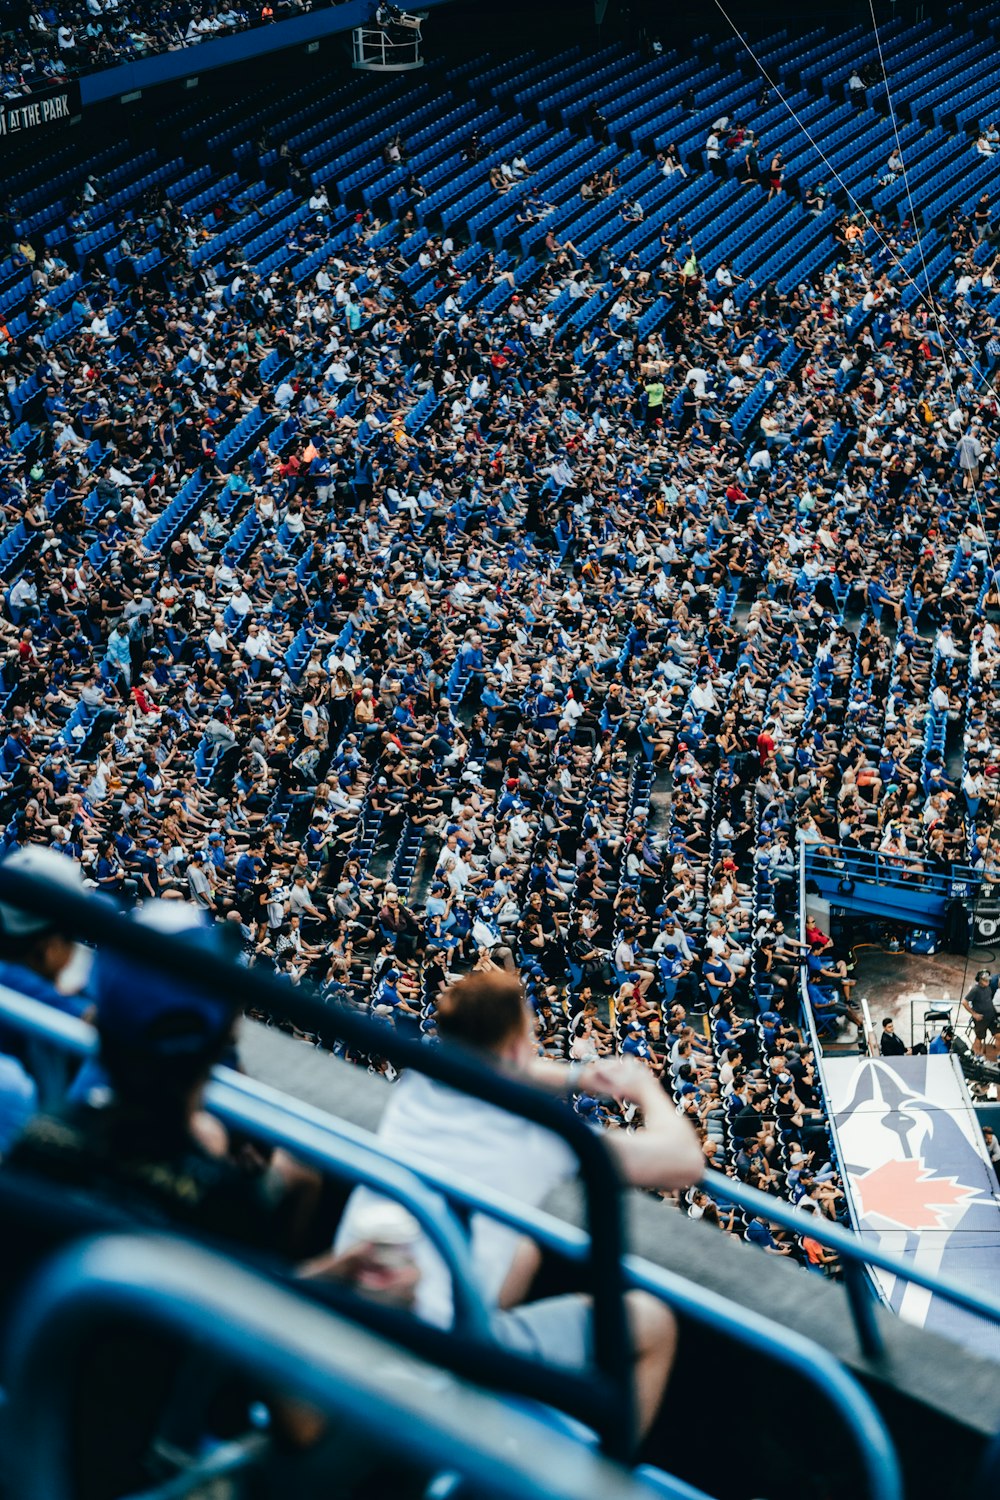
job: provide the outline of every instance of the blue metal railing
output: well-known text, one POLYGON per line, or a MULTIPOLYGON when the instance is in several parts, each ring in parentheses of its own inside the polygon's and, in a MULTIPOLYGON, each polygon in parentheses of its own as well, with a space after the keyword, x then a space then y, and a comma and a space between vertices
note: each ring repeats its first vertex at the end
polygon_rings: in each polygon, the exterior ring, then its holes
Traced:
POLYGON ((984 880, 983 872, 964 865, 953 865, 946 871, 928 869, 925 861, 916 857, 839 847, 832 856, 805 848, 806 877, 904 889, 911 895, 921 893, 944 900, 972 894, 984 880))
MULTIPOLYGON (((828 1399, 851 1433, 875 1500, 898 1500, 901 1493, 898 1462, 886 1429, 868 1395, 832 1355, 810 1340, 636 1257, 623 1259, 624 1283, 651 1292, 694 1321, 792 1370, 828 1399)), ((361 1128, 223 1068, 216 1069, 204 1103, 228 1125, 307 1155, 316 1165, 345 1176, 345 1161, 354 1158, 366 1175, 359 1180, 379 1181, 367 1157, 383 1154, 376 1138, 361 1128)), ((398 1173, 419 1174, 425 1187, 455 1206, 488 1214, 573 1263, 587 1265, 591 1240, 586 1231, 453 1175, 430 1169, 416 1157, 397 1152, 385 1162, 398 1173)), ((85 1055, 94 1049, 97 1037, 89 1025, 0 987, 0 1015, 9 1023, 85 1055)), ((709 1173, 704 1184, 715 1196, 731 1197, 751 1191, 709 1173)), ((785 1208, 798 1232, 824 1238, 811 1217, 785 1208)), ((409 1182, 388 1174, 384 1191, 410 1205, 409 1182)), ((770 1211, 773 1200, 757 1194, 770 1211)))
MULTIPOLYGON (((128 921, 109 902, 90 896, 75 896, 45 880, 12 873, 0 863, 0 897, 57 919, 60 930, 114 949, 140 964, 187 983, 229 994, 240 1010, 251 1006, 286 1018, 303 1030, 317 1034, 330 1046, 342 1041, 361 1052, 387 1057, 399 1067, 410 1066, 445 1084, 521 1116, 563 1138, 576 1157, 585 1194, 589 1238, 588 1289, 592 1292, 595 1371, 588 1382, 564 1374, 560 1383, 569 1409, 599 1432, 606 1451, 623 1458, 632 1453, 634 1429, 631 1346, 624 1308, 624 1235, 619 1171, 603 1139, 563 1102, 483 1063, 474 1053, 458 1047, 427 1046, 419 1039, 345 1006, 322 1003, 307 986, 293 987, 258 969, 245 969, 206 949, 128 921)), ((521 1365, 525 1384, 542 1386, 538 1363, 512 1353, 508 1359, 521 1365)))
MULTIPOLYGON (((365 1329, 223 1256, 168 1236, 113 1236, 85 1240, 53 1257, 30 1284, 14 1324, 8 1388, 13 1492, 40 1500, 71 1500, 78 1492, 72 1468, 73 1445, 64 1440, 82 1355, 112 1318, 178 1336, 272 1389, 295 1395, 339 1419, 380 1453, 387 1448, 417 1465, 467 1477, 475 1494, 511 1500, 650 1500, 653 1491, 637 1477, 541 1419, 441 1371, 365 1329)), ((217 1474, 231 1475, 245 1456, 224 1451, 144 1494, 143 1500, 162 1500, 188 1494, 217 1474)), ((657 1493, 682 1500, 693 1492, 664 1476, 657 1493)))
MULTIPOLYGON (((361 1127, 225 1067, 216 1068, 205 1096, 205 1105, 225 1123, 303 1153, 335 1175, 354 1177, 401 1201, 424 1222, 422 1200, 409 1197, 414 1178, 462 1210, 479 1210, 514 1228, 529 1232, 575 1262, 583 1259, 590 1239, 585 1230, 572 1230, 569 1239, 564 1222, 539 1210, 531 1212, 515 1200, 427 1164, 417 1154, 395 1149, 392 1157, 387 1156, 375 1135, 361 1127)), ((706 1170, 701 1183, 716 1201, 733 1204, 834 1249, 845 1261, 876 1266, 939 1294, 971 1312, 1000 1321, 1000 1299, 974 1292, 936 1273, 927 1272, 910 1262, 876 1249, 840 1225, 799 1209, 723 1174, 706 1170)), ((96 1049, 96 1033, 88 1023, 72 1018, 0 985, 0 1017, 15 1027, 63 1046, 77 1055, 88 1056, 96 1049)), ((435 1243, 452 1272, 462 1265, 462 1256, 452 1254, 449 1235, 438 1235, 435 1243)))
POLYGON ((974 901, 988 881, 982 872, 963 865, 955 865, 944 871, 928 868, 922 859, 910 856, 838 847, 833 855, 807 849, 805 853, 806 875, 831 904, 921 926, 941 927, 948 904, 955 897, 974 901))
MULTIPOLYGON (((557 1253, 593 1269, 596 1227, 591 1212, 588 1234, 481 1188, 431 1171, 402 1151, 378 1165, 382 1150, 376 1139, 355 1127, 220 1068, 215 1074, 205 1101, 226 1121, 304 1154, 333 1173, 379 1183, 388 1196, 402 1198, 426 1225, 428 1208, 413 1180, 451 1204, 484 1212, 528 1234, 557 1253)), ((573 1117, 561 1104, 450 1055, 451 1048, 422 1046, 333 1007, 325 1009, 293 990, 214 958, 174 937, 161 943, 159 934, 135 927, 90 898, 71 901, 60 891, 58 902, 72 930, 98 929, 100 939, 180 976, 197 968, 202 983, 217 981, 239 988, 247 1002, 256 1004, 261 993, 267 1007, 315 1030, 325 1014, 327 1032, 343 1030, 352 1043, 378 1038, 378 1050, 461 1088, 471 1080, 472 1090, 553 1129, 552 1118, 573 1117)), ((1000 1303, 874 1250, 847 1231, 722 1176, 707 1172, 703 1184, 713 1195, 835 1249, 847 1266, 874 1264, 987 1318, 1000 1320, 1000 1303)), ((617 1284, 654 1288, 693 1319, 724 1329, 726 1335, 804 1373, 801 1352, 790 1352, 789 1330, 762 1320, 754 1325, 744 1310, 619 1254, 616 1264, 617 1284)), ((846 1419, 877 1497, 899 1495, 898 1467, 888 1441, 873 1441, 872 1432, 884 1431, 877 1413, 854 1379, 826 1352, 805 1340, 814 1381, 846 1419)), ((0 990, 0 1015, 22 1029, 81 1055, 93 1049, 95 1036, 90 1027, 10 991, 0 990)), ((851 1295, 855 1319, 864 1349, 873 1353, 880 1347, 874 1308, 870 1298, 851 1295)), ((468 1267, 448 1231, 437 1224, 432 1232, 460 1287, 468 1267)), ((45 884, 21 878, 15 890, 19 904, 42 908, 53 899, 45 884)), ((467 1318, 474 1324, 479 1314, 472 1292, 466 1292, 467 1318)), ((591 1421, 607 1440, 608 1420, 591 1421)), ((14 893, 4 888, 4 872, 0 866, 0 897, 14 893)), ((621 1230, 617 1185, 614 1219, 621 1230)))
MULTIPOLYGON (((857 1335, 867 1354, 878 1355, 881 1351, 881 1337, 877 1320, 873 1316, 871 1302, 873 1295, 877 1296, 877 1285, 868 1264, 861 1268, 854 1260, 845 1259, 842 1266, 845 1288, 850 1299, 857 1335)), ((799 975, 799 996, 801 1020, 808 1034, 815 1059, 824 1111, 829 1094, 824 1066, 824 1055, 818 1026, 808 991, 806 972, 803 968, 799 975)), ((806 937, 807 894, 806 887, 807 848, 801 845, 799 861, 798 939, 805 949, 806 937)), ((828 1118, 832 1157, 842 1180, 844 1176, 832 1120, 828 1118)), ((852 1195, 847 1194, 847 1203, 853 1229, 857 1234, 858 1228, 852 1195)))

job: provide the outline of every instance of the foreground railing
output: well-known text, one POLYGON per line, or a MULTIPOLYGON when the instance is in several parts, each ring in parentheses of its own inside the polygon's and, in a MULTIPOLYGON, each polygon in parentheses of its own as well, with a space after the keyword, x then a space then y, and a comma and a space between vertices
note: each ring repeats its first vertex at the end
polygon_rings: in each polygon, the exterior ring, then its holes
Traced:
MULTIPOLYGON (((602 1141, 562 1103, 495 1072, 453 1047, 426 1045, 343 1008, 329 1006, 260 972, 238 968, 179 939, 137 927, 101 901, 54 892, 43 882, 19 878, 14 884, 0 865, 0 895, 30 909, 58 911, 62 927, 116 948, 162 971, 238 994, 243 1006, 259 1006, 333 1042, 337 1040, 389 1057, 556 1130, 577 1152, 587 1197, 586 1232, 479 1187, 433 1171, 403 1152, 387 1158, 375 1136, 222 1068, 215 1071, 205 1102, 223 1121, 296 1152, 332 1174, 369 1184, 410 1207, 445 1259, 455 1282, 458 1327, 474 1336, 474 1353, 464 1360, 462 1374, 491 1385, 501 1381, 541 1400, 552 1388, 547 1368, 500 1352, 484 1335, 486 1320, 456 1217, 442 1211, 440 1198, 453 1208, 489 1213, 589 1271, 595 1306, 596 1365, 593 1379, 579 1379, 560 1371, 559 1390, 566 1407, 597 1432, 606 1451, 626 1458, 632 1447, 630 1358, 621 1299, 626 1286, 642 1286, 699 1322, 810 1379, 841 1415, 857 1447, 873 1494, 887 1500, 900 1494, 899 1465, 883 1422, 860 1386, 831 1355, 807 1339, 646 1263, 624 1257, 619 1177, 602 1141)), ((1000 1321, 1000 1303, 871 1248, 848 1231, 716 1173, 705 1173, 704 1185, 714 1196, 833 1248, 843 1259, 856 1329, 866 1355, 882 1350, 876 1312, 863 1280, 863 1267, 874 1264, 983 1316, 1000 1321)), ((0 988, 0 1016, 24 1031, 83 1056, 95 1047, 93 1028, 13 992, 0 988)))
MULTIPOLYGON (((302 1399, 345 1425, 352 1452, 360 1439, 374 1455, 391 1454, 424 1470, 462 1476, 477 1495, 515 1500, 650 1500, 651 1491, 640 1479, 541 1419, 441 1371, 366 1329, 217 1254, 172 1237, 117 1235, 82 1241, 49 1261, 27 1290, 13 1330, 8 1375, 10 1431, 17 1434, 4 1476, 13 1493, 37 1500, 72 1500, 79 1493, 72 1467, 72 1445, 66 1441, 83 1359, 112 1321, 181 1339, 198 1348, 200 1360, 217 1359, 265 1388, 302 1399)), ((145 1491, 140 1500, 166 1500, 206 1492, 211 1481, 232 1476, 259 1460, 260 1447, 228 1444, 178 1476, 145 1491)), ((658 1493, 686 1500, 693 1492, 664 1478, 658 1493)))
MULTIPOLYGON (((43 879, 11 873, 0 864, 0 898, 58 919, 60 929, 88 942, 113 948, 140 964, 205 989, 206 985, 232 997, 240 1009, 257 1008, 283 1017, 332 1046, 338 1042, 419 1070, 440 1082, 522 1116, 562 1137, 576 1156, 584 1192, 589 1241, 586 1282, 594 1300, 595 1377, 585 1381, 560 1371, 560 1385, 568 1409, 599 1433, 606 1452, 625 1458, 634 1447, 634 1415, 631 1381, 631 1357, 624 1308, 624 1238, 619 1173, 602 1139, 562 1102, 482 1064, 475 1055, 458 1047, 431 1046, 342 1005, 325 1005, 305 986, 293 987, 260 970, 240 967, 175 935, 168 936, 127 920, 116 908, 100 898, 72 895, 43 879)), ((543 1367, 520 1356, 510 1355, 527 1389, 541 1395, 548 1388, 543 1367)), ((484 1377, 496 1363, 495 1348, 483 1356, 484 1377)))
MULTIPOLYGON (((224 1122, 259 1139, 283 1146, 330 1173, 368 1183, 405 1204, 427 1224, 425 1193, 430 1191, 455 1208, 488 1213, 570 1262, 586 1268, 592 1255, 588 1232, 450 1174, 433 1171, 402 1152, 386 1158, 375 1137, 360 1128, 224 1068, 218 1068, 206 1093, 205 1103, 224 1122)), ((890 1437, 874 1405, 853 1376, 827 1351, 807 1338, 638 1258, 628 1257, 621 1262, 622 1283, 652 1292, 697 1326, 703 1326, 788 1369, 830 1403, 843 1422, 858 1453, 870 1494, 878 1500, 898 1500, 901 1490, 898 1463, 890 1437)), ((0 1014, 6 1022, 85 1056, 93 1050, 97 1039, 91 1027, 0 986, 0 1014)), ((506 1384, 542 1400, 552 1390, 549 1374, 542 1366, 533 1366, 533 1378, 521 1380, 521 1370, 505 1369, 496 1348, 479 1363, 466 1352, 460 1362, 463 1375, 492 1383, 507 1374, 506 1384)), ((449 1217, 443 1208, 431 1235, 460 1287, 467 1272, 465 1257, 441 1226, 449 1217)), ((468 1283, 466 1327, 475 1332, 482 1326, 483 1310, 475 1308, 478 1291, 468 1283)), ((720 1195, 750 1192, 712 1173, 705 1185, 720 1195)), ((800 1232, 816 1232, 813 1218, 787 1210, 800 1232)), ((447 1335, 438 1334, 435 1352, 448 1363, 447 1335)), ((558 1380, 561 1400, 566 1394, 564 1371, 558 1380)), ((770 1209, 772 1200, 757 1194, 770 1209)))

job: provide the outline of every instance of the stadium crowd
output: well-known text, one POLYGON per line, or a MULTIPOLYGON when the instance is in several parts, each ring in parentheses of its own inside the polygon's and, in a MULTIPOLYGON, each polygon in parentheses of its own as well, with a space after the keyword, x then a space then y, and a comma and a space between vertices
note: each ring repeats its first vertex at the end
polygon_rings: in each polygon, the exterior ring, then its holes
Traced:
POLYGON ((259 5, 234 4, 227 0, 202 0, 152 6, 136 0, 59 0, 58 4, 25 2, 15 24, 0 35, 0 80, 5 98, 16 98, 95 70, 135 61, 160 52, 196 45, 203 41, 279 20, 314 8, 313 0, 265 0, 259 5))
MULTIPOLYGON (((549 234, 546 255, 525 282, 489 254, 474 267, 480 284, 511 292, 491 314, 463 305, 460 246, 429 234, 414 258, 434 279, 434 297, 418 307, 405 280, 407 215, 393 233, 363 213, 311 277, 257 272, 239 243, 227 243, 218 273, 199 251, 230 219, 220 202, 213 230, 155 191, 121 225, 115 289, 96 255, 73 297, 77 330, 46 346, 71 268, 56 251, 24 242, 38 337, 0 339, 5 390, 40 376, 39 423, 26 455, 0 430, 0 503, 36 540, 5 601, 1 765, 5 853, 43 843, 79 862, 92 887, 121 900, 178 894, 231 926, 244 959, 428 1032, 442 986, 466 970, 521 969, 544 1053, 587 1063, 615 1052, 644 1062, 695 1124, 708 1162, 832 1216, 841 1211, 810 1050, 797 1025, 800 969, 824 1027, 858 1025, 845 958, 816 927, 797 938, 798 850, 873 849, 921 868, 992 867, 1000 639, 981 607, 991 583, 987 534, 998 518, 993 462, 1000 410, 968 361, 996 368, 1000 341, 984 308, 993 277, 973 218, 952 217, 955 272, 941 318, 905 296, 898 263, 916 243, 912 229, 834 219, 838 258, 785 296, 772 283, 744 290, 726 262, 704 268, 682 222, 662 224, 662 261, 650 271, 608 245, 588 261, 549 234), (185 483, 201 494, 200 510, 165 547, 143 540, 185 483), (970 753, 962 779, 926 741, 928 713, 960 724, 970 753), (605 311, 574 348, 550 309, 598 292, 605 311), (244 456, 225 436, 255 410, 275 426, 244 456), (761 381, 767 404, 744 433, 733 418, 761 381), (643 340, 636 325, 658 297, 669 299, 667 318, 643 340), (148 275, 135 264, 153 249, 162 255, 148 275)), ((283 167, 311 213, 287 232, 296 258, 322 247, 345 220, 286 150, 283 167)), ((825 1256, 753 1222, 746 1237, 827 1270, 825 1256)), ((578 1107, 610 1124, 629 1124, 635 1107, 583 1095, 578 1107)), ((692 1193, 687 1211, 742 1230, 733 1213, 692 1193)), ((77 228, 102 197, 100 180, 88 179, 77 228)))

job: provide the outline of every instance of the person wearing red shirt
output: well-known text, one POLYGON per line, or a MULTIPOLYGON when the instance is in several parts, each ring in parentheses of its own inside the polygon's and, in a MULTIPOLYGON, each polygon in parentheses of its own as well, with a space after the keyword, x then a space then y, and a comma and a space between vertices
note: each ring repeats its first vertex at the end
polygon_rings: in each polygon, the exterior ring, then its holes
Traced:
POLYGON ((773 723, 769 721, 757 737, 756 744, 760 759, 761 768, 764 768, 776 749, 776 743, 771 732, 774 727, 773 723))
POLYGON ((33 631, 29 628, 25 628, 21 633, 18 645, 18 654, 21 666, 26 669, 34 669, 38 664, 38 660, 33 643, 33 631))

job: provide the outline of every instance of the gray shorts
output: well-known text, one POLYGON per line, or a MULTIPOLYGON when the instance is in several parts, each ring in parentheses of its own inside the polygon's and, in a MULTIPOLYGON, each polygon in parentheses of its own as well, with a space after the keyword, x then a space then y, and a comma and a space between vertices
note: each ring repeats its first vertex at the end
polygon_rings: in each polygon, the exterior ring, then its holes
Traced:
POLYGON ((494 1313, 491 1327, 499 1342, 510 1351, 549 1364, 576 1371, 587 1371, 593 1363, 592 1305, 589 1298, 572 1293, 542 1300, 508 1311, 494 1313))

